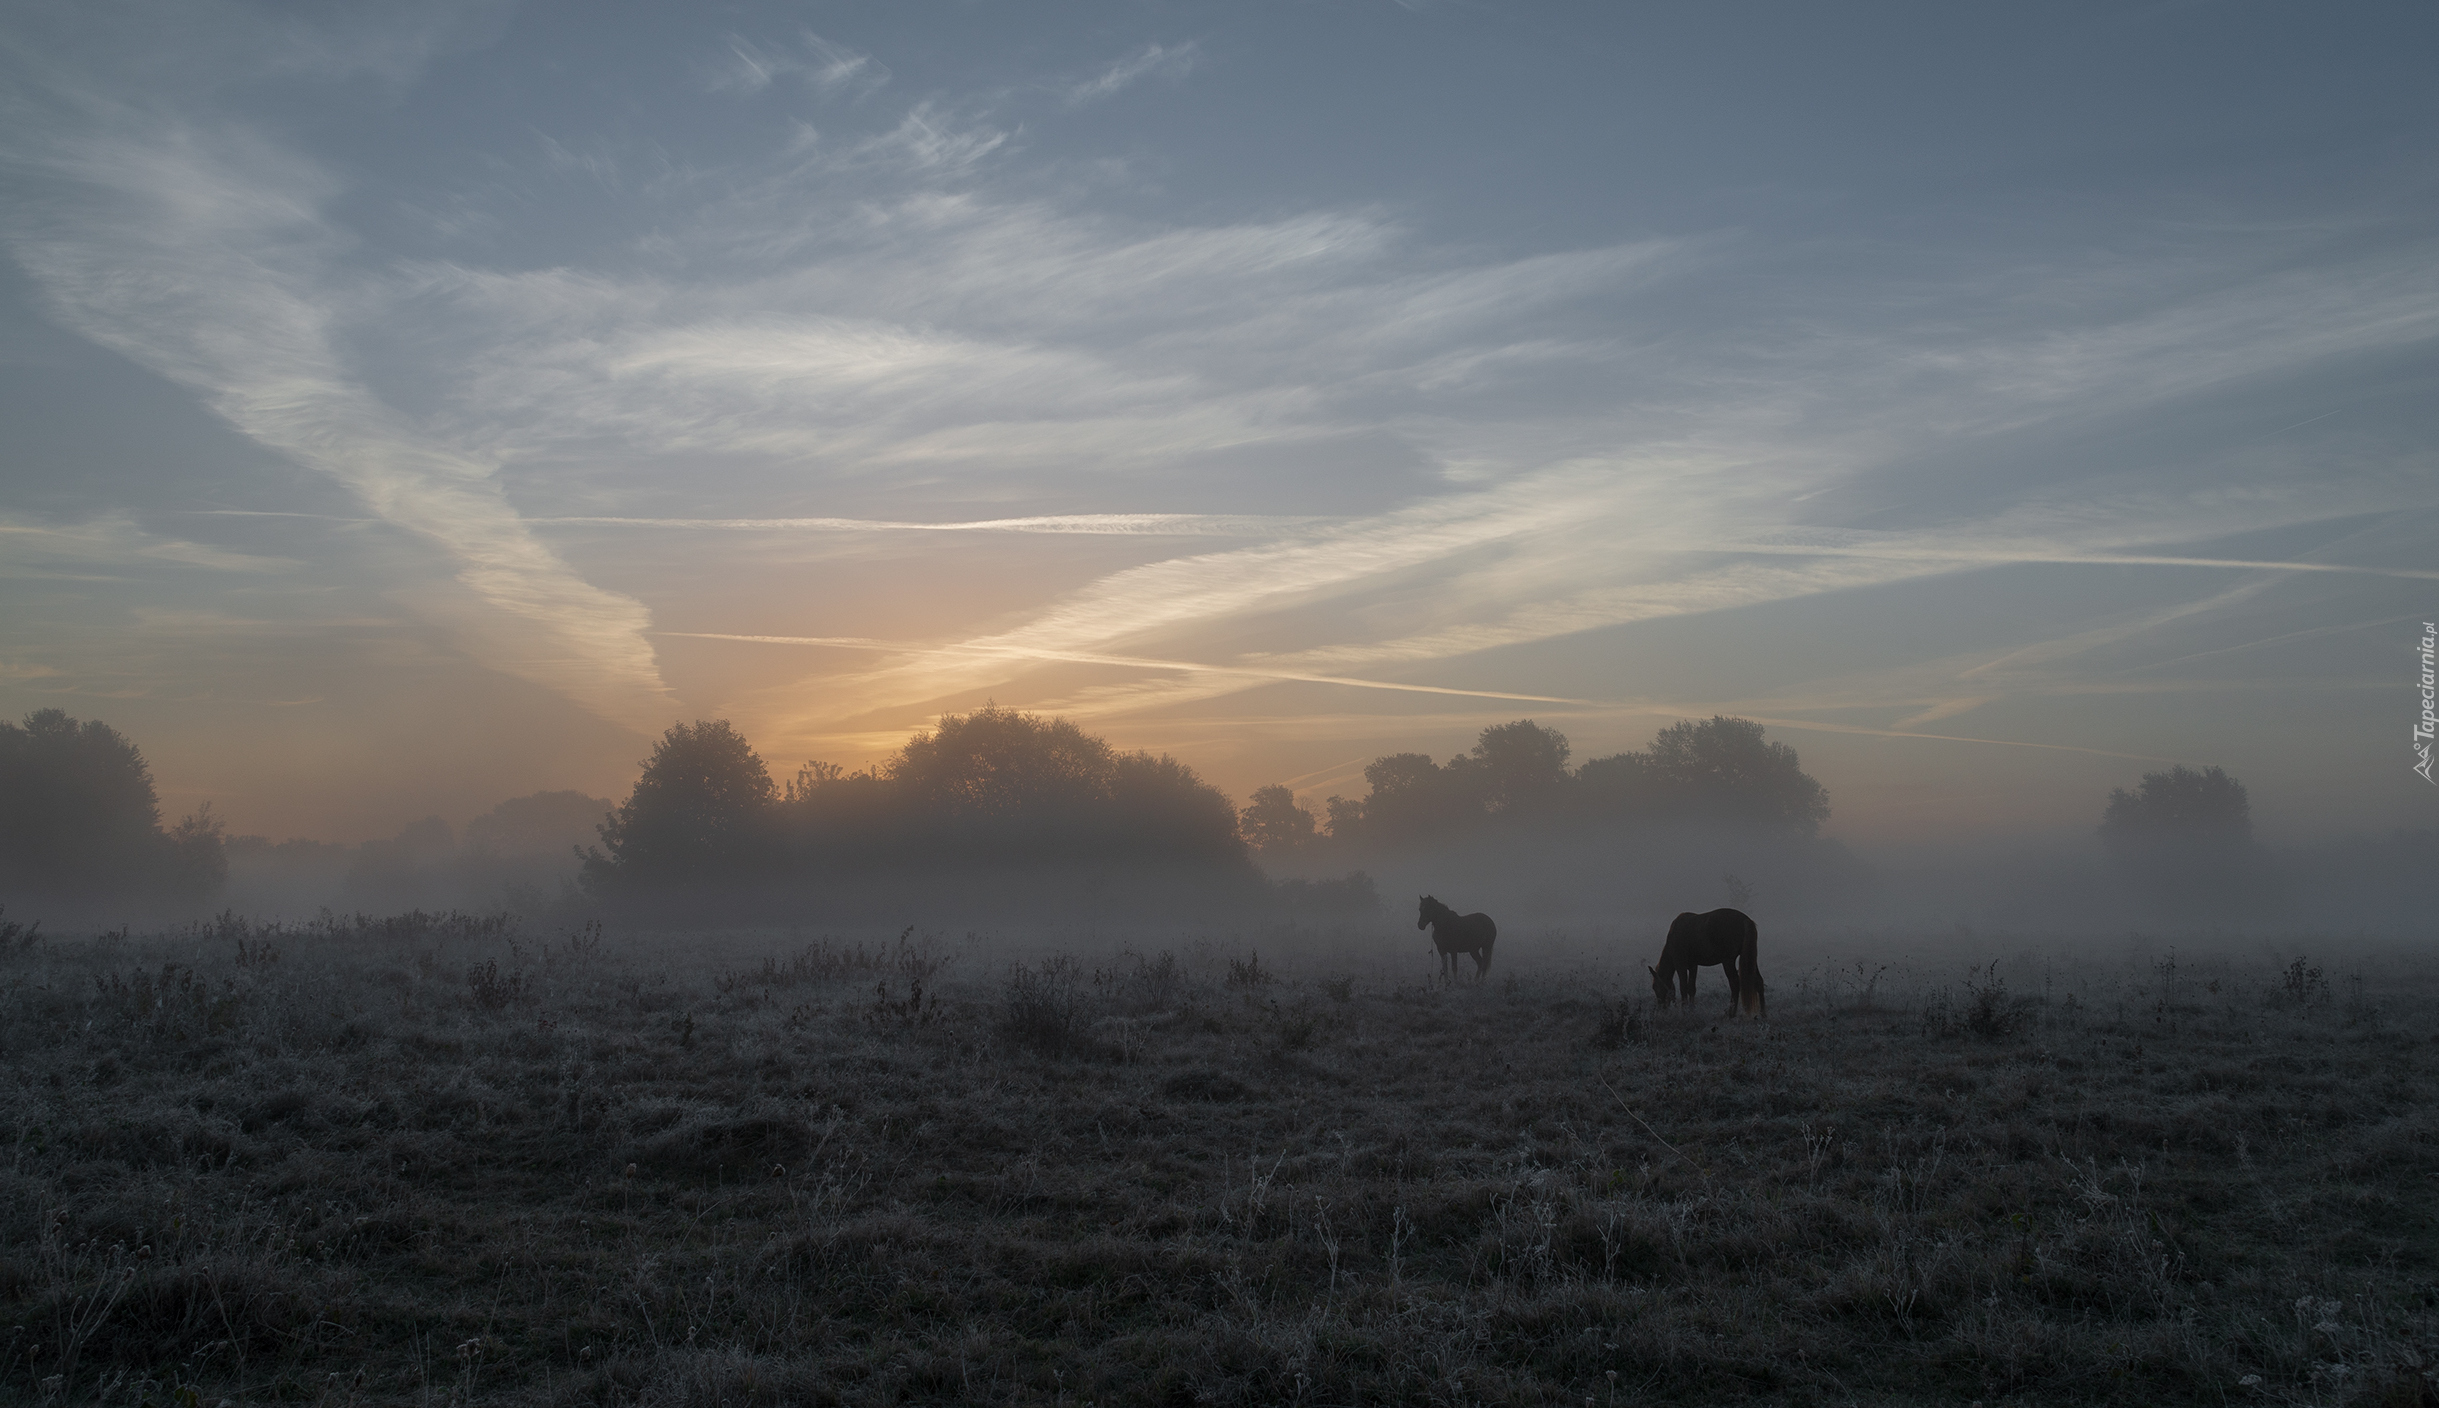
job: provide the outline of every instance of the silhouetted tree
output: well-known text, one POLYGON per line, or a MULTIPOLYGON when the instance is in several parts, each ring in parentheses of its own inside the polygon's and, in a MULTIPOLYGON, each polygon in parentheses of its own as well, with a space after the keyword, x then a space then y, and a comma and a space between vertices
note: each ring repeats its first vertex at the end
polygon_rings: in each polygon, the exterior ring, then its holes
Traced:
POLYGON ((902 845, 906 819, 894 805, 889 782, 871 769, 850 774, 838 765, 815 761, 803 764, 788 785, 779 808, 786 847, 801 859, 902 845))
POLYGON ((199 899, 215 895, 225 886, 230 871, 225 846, 225 826, 208 801, 166 831, 171 858, 168 882, 169 892, 177 897, 199 899))
POLYGON ((1361 805, 1360 835, 1383 844, 1410 844, 1469 829, 1483 816, 1482 800, 1471 767, 1443 769, 1422 753, 1400 753, 1376 758, 1364 771, 1371 790, 1361 805))
POLYGON ((2132 894, 2165 905, 2179 917, 2223 920, 2247 911, 2261 911, 2278 900, 2279 884, 2253 845, 2249 798, 2245 787, 2216 766, 2198 771, 2178 764, 2167 771, 2145 774, 2135 790, 2112 789, 2098 833, 2112 861, 2133 887, 2132 894))
POLYGON ((2252 835, 2249 797, 2245 786, 2215 766, 2199 771, 2178 764, 2168 771, 2145 774, 2135 790, 2111 789, 2101 825, 2102 836, 2113 845, 2139 845, 2154 841, 2230 845, 2248 843, 2252 835))
POLYGON ((0 724, 0 881, 10 892, 63 899, 122 898, 196 899, 211 894, 226 875, 220 824, 206 806, 164 834, 150 769, 135 744, 100 720, 79 722, 57 708, 29 713, 21 726, 0 724))
POLYGON ((1070 810, 1108 799, 1114 753, 1104 741, 1086 735, 1072 723, 988 705, 965 716, 945 716, 936 729, 916 734, 882 770, 911 810, 937 819, 1003 818, 1070 810))
POLYGON ((1469 834, 1487 823, 1502 828, 1698 821, 1742 829, 1812 834, 1829 813, 1825 789, 1802 771, 1793 749, 1764 739, 1762 727, 1748 720, 1716 717, 1708 721, 1683 721, 1660 731, 1651 749, 1595 759, 1568 773, 1569 741, 1557 730, 1524 719, 1485 728, 1471 751, 1439 765, 1422 753, 1399 753, 1376 758, 1364 771, 1371 792, 1359 801, 1328 799, 1328 834, 1335 840, 1398 847, 1469 834))
POLYGON ((1642 820, 1663 817, 1762 829, 1813 832, 1830 813, 1825 788, 1801 770, 1796 752, 1785 744, 1766 741, 1763 726, 1748 720, 1716 715, 1709 721, 1681 721, 1661 730, 1649 751, 1589 762, 1577 775, 1588 799, 1598 798, 1617 819, 1642 820))
POLYGON ((627 885, 692 888, 767 872, 771 865, 772 813, 775 789, 762 760, 724 719, 672 726, 657 745, 631 795, 599 829, 604 847, 587 853, 584 882, 594 889, 627 885))
POLYGON ((0 815, 13 882, 52 882, 71 892, 95 889, 123 875, 159 832, 159 808, 150 771, 136 745, 99 720, 80 723, 57 708, 29 713, 22 726, 0 724, 0 791, 8 800, 0 815))
POLYGON ((1587 761, 1574 772, 1575 802, 1587 819, 1616 823, 1638 823, 1657 820, 1666 811, 1667 793, 1651 754, 1637 750, 1587 761))
POLYGON ((1553 815, 1569 779, 1565 766, 1571 747, 1563 734, 1527 719, 1485 728, 1470 753, 1483 806, 1494 815, 1509 815, 1521 818, 1553 815))
POLYGON ((1138 752, 1113 759, 1110 791, 1115 828, 1102 854, 1113 857, 1189 860, 1242 860, 1246 850, 1237 830, 1237 812, 1222 793, 1204 783, 1190 767, 1170 757, 1138 752))
POLYGON ((850 774, 833 764, 807 763, 789 785, 779 811, 801 864, 814 872, 831 871, 854 856, 889 865, 996 864, 1020 861, 1096 865, 1143 861, 1223 862, 1242 867, 1245 852, 1234 807, 1181 762, 1144 753, 1123 754, 1068 722, 990 705, 917 734, 876 770, 850 774))
POLYGON ((1259 851, 1275 854, 1294 851, 1310 844, 1315 836, 1316 820, 1313 813, 1297 804, 1293 793, 1287 786, 1274 784, 1256 789, 1240 816, 1240 829, 1247 842, 1259 851))

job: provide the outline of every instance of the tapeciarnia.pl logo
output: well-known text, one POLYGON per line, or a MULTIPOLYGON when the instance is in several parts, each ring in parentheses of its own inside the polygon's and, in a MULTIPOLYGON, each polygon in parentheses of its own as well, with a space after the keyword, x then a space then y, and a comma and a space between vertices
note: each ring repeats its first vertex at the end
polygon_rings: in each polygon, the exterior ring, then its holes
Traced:
POLYGON ((2433 776, 2433 743, 2435 733, 2439 733, 2439 713, 2435 713, 2434 704, 2439 701, 2439 675, 2435 675, 2435 657, 2439 657, 2439 623, 2424 622, 2420 643, 2420 671, 2419 686, 2421 709, 2413 734, 2417 762, 2413 770, 2427 781, 2439 785, 2433 776))

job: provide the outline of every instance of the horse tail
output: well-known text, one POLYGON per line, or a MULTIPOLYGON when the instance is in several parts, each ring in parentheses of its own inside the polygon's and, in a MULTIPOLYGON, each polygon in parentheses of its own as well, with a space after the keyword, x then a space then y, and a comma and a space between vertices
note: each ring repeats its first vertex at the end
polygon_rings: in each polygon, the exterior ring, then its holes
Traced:
POLYGON ((1758 925, 1748 916, 1745 920, 1742 960, 1744 983, 1743 998, 1747 1013, 1755 1017, 1766 1017, 1766 987, 1757 965, 1758 925))

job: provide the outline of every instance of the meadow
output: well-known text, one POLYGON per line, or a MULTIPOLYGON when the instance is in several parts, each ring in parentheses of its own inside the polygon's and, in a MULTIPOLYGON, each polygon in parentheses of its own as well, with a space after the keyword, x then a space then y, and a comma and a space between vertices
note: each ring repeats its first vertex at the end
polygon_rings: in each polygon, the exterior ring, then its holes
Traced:
POLYGON ((1733 1022, 1715 969, 1693 1010, 1653 1011, 1642 967, 1658 941, 1509 934, 1486 983, 1440 984, 1423 941, 1392 922, 1335 931, 917 935, 535 933, 506 918, 415 914, 62 938, 0 924, 0 1395, 26 1403, 1047 1404, 2210 1403, 2439 1404, 2439 964, 2405 950, 2300 938, 2210 946, 1840 935, 1764 949, 1769 1019, 1733 1022))

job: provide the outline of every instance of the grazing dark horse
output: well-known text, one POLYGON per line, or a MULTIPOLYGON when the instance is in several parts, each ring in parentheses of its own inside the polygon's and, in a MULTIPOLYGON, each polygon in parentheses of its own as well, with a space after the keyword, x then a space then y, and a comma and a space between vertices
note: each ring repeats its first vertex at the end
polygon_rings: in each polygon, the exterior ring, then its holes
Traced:
POLYGON ((1664 1008, 1678 998, 1690 1004, 1695 994, 1697 971, 1700 966, 1721 965, 1731 989, 1731 1011, 1757 1017, 1765 1016, 1764 983, 1757 966, 1757 926, 1749 916, 1731 907, 1700 913, 1680 913, 1671 924, 1658 965, 1650 967, 1656 1004, 1664 1008))
POLYGON ((1477 981, 1487 974, 1497 933, 1495 922, 1486 914, 1478 912, 1461 916, 1431 896, 1421 896, 1417 928, 1431 927, 1433 941, 1442 961, 1442 975, 1452 977, 1456 974, 1455 961, 1459 953, 1471 955, 1477 965, 1477 981))

